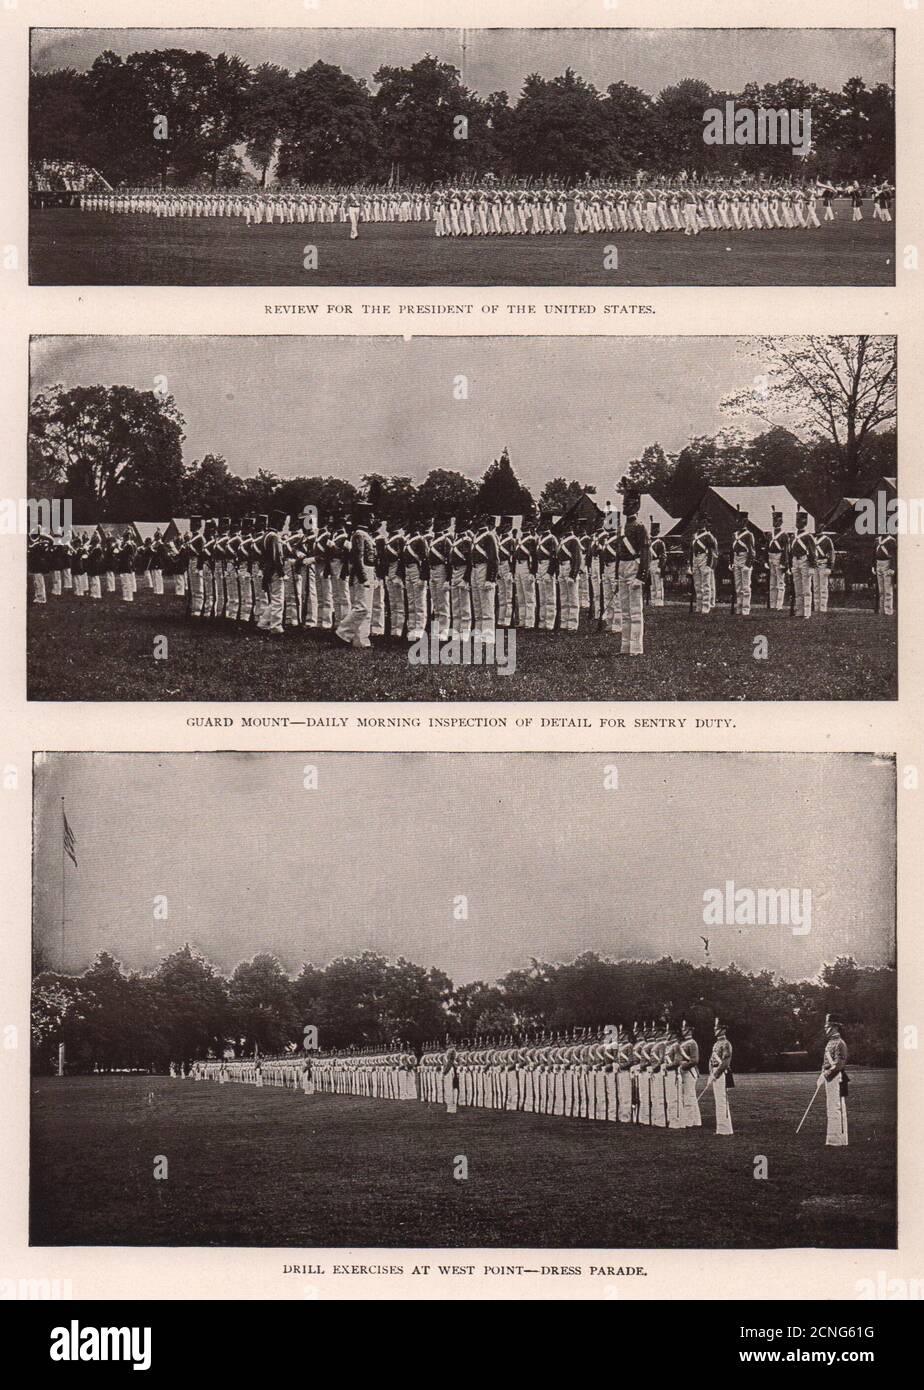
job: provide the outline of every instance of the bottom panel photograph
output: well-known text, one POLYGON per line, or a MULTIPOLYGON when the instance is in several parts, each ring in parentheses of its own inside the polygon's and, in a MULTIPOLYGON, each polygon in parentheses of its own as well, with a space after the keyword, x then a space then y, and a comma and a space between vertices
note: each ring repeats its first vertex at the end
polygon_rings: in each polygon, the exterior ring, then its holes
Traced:
POLYGON ((35 755, 30 1218, 31 1245, 470 1249, 896 1248, 896 788, 894 759, 874 754, 119 753, 49 752, 35 755))

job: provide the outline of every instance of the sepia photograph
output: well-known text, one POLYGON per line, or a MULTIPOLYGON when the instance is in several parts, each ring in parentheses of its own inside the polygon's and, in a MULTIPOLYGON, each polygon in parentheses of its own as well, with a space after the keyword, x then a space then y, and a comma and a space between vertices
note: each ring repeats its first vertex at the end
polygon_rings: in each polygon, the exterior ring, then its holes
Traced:
POLYGON ((31 1244, 628 1248, 894 1247, 896 1239, 895 765, 875 755, 757 753, 44 753, 36 754, 33 916, 31 1244))
POLYGON ((30 1223, 31 1245, 641 1249, 895 1248, 896 1241, 895 761, 870 754, 730 754, 78 753, 35 754, 30 1223))
POLYGON ((895 285, 895 111, 893 30, 844 28, 355 29, 32 29, 29 115, 30 274, 33 285, 474 286, 895 285))
POLYGON ((32 339, 29 436, 28 693, 32 700, 564 701, 569 700, 894 700, 897 696, 897 536, 901 521, 897 458, 897 344, 891 336, 288 337, 46 336, 32 339))

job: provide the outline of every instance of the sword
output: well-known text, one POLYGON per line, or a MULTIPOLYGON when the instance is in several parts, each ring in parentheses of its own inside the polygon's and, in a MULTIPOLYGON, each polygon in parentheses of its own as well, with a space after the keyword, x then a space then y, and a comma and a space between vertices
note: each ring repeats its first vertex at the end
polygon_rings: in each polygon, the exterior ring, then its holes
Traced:
POLYGON ((818 1094, 822 1087, 816 1085, 816 1087, 796 1131, 796 1135, 799 1133, 818 1094))
POLYGON ((714 1077, 711 1075, 706 1085, 698 1096, 696 1098, 698 1104, 701 1101, 714 1082, 714 1077))

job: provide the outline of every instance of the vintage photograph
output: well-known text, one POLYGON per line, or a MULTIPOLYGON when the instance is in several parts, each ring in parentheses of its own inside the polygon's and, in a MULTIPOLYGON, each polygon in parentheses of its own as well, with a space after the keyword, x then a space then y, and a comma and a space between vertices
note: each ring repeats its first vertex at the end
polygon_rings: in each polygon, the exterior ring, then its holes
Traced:
POLYGON ((890 336, 673 337, 59 336, 33 338, 29 434, 28 695, 35 700, 563 701, 568 700, 894 700, 897 695, 897 348, 890 336))
POLYGON ((32 1245, 670 1249, 691 1248, 894 1248, 896 1240, 895 762, 872 754, 373 754, 208 752, 203 754, 45 753, 35 755, 30 1238, 32 1245))
POLYGON ((869 28, 603 28, 595 29, 33 29, 29 123, 30 275, 33 284, 374 286, 894 285, 894 32, 869 28))

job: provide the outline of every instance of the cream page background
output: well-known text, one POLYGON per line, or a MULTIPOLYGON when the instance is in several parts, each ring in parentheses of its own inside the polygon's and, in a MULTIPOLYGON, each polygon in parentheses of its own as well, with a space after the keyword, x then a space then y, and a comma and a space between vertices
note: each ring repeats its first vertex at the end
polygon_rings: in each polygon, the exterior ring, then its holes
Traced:
MULTIPOLYGON (((25 538, 0 536, 4 636, 0 666, 0 766, 17 769, 18 786, 0 793, 3 895, 0 1027, 16 1026, 18 1047, 0 1046, 0 1169, 5 1197, 0 1210, 0 1279, 70 1279, 74 1298, 304 1298, 304 1279, 282 1276, 284 1263, 438 1263, 437 1252, 93 1248, 29 1249, 27 1214, 28 1170, 31 761, 33 750, 385 749, 497 751, 523 749, 582 751, 608 759, 621 750, 846 750, 896 753, 898 769, 899 1029, 924 1025, 924 950, 921 945, 920 872, 924 790, 904 790, 903 768, 924 769, 921 716, 924 674, 918 618, 924 598, 921 537, 903 537, 900 545, 899 696, 897 703, 721 703, 575 705, 298 705, 296 715, 340 714, 505 715, 504 730, 275 730, 200 730, 186 726, 190 715, 294 713, 293 707, 272 705, 28 704, 25 699, 25 538), (541 716, 730 718, 725 730, 542 730, 541 716)), ((905 247, 923 248, 920 131, 924 126, 924 10, 896 0, 704 3, 542 3, 450 4, 383 1, 375 7, 324 0, 264 0, 263 4, 135 2, 129 19, 133 27, 590 27, 895 27, 897 56, 897 287, 878 289, 704 288, 531 290, 314 288, 30 288, 27 284, 27 183, 28 27, 122 27, 127 21, 125 3, 0 2, 0 244, 18 249, 18 269, 0 269, 5 363, 0 379, 2 497, 24 496, 29 334, 395 333, 391 320, 268 316, 265 304, 370 302, 474 303, 472 319, 415 319, 426 335, 500 333, 599 334, 606 321, 483 314, 483 304, 643 302, 655 307, 651 316, 610 320, 620 334, 897 333, 899 338, 899 476, 902 497, 924 497, 921 271, 904 268, 905 247)), ((619 1298, 710 1297, 856 1299, 860 1279, 924 1279, 924 1174, 919 1156, 924 1136, 924 1058, 899 1044, 899 1248, 897 1252, 804 1250, 599 1252, 446 1251, 444 1264, 643 1264, 647 1278, 619 1282, 619 1298)), ((319 1298, 598 1299, 613 1296, 611 1281, 588 1277, 327 1277, 317 1283, 319 1298)))

